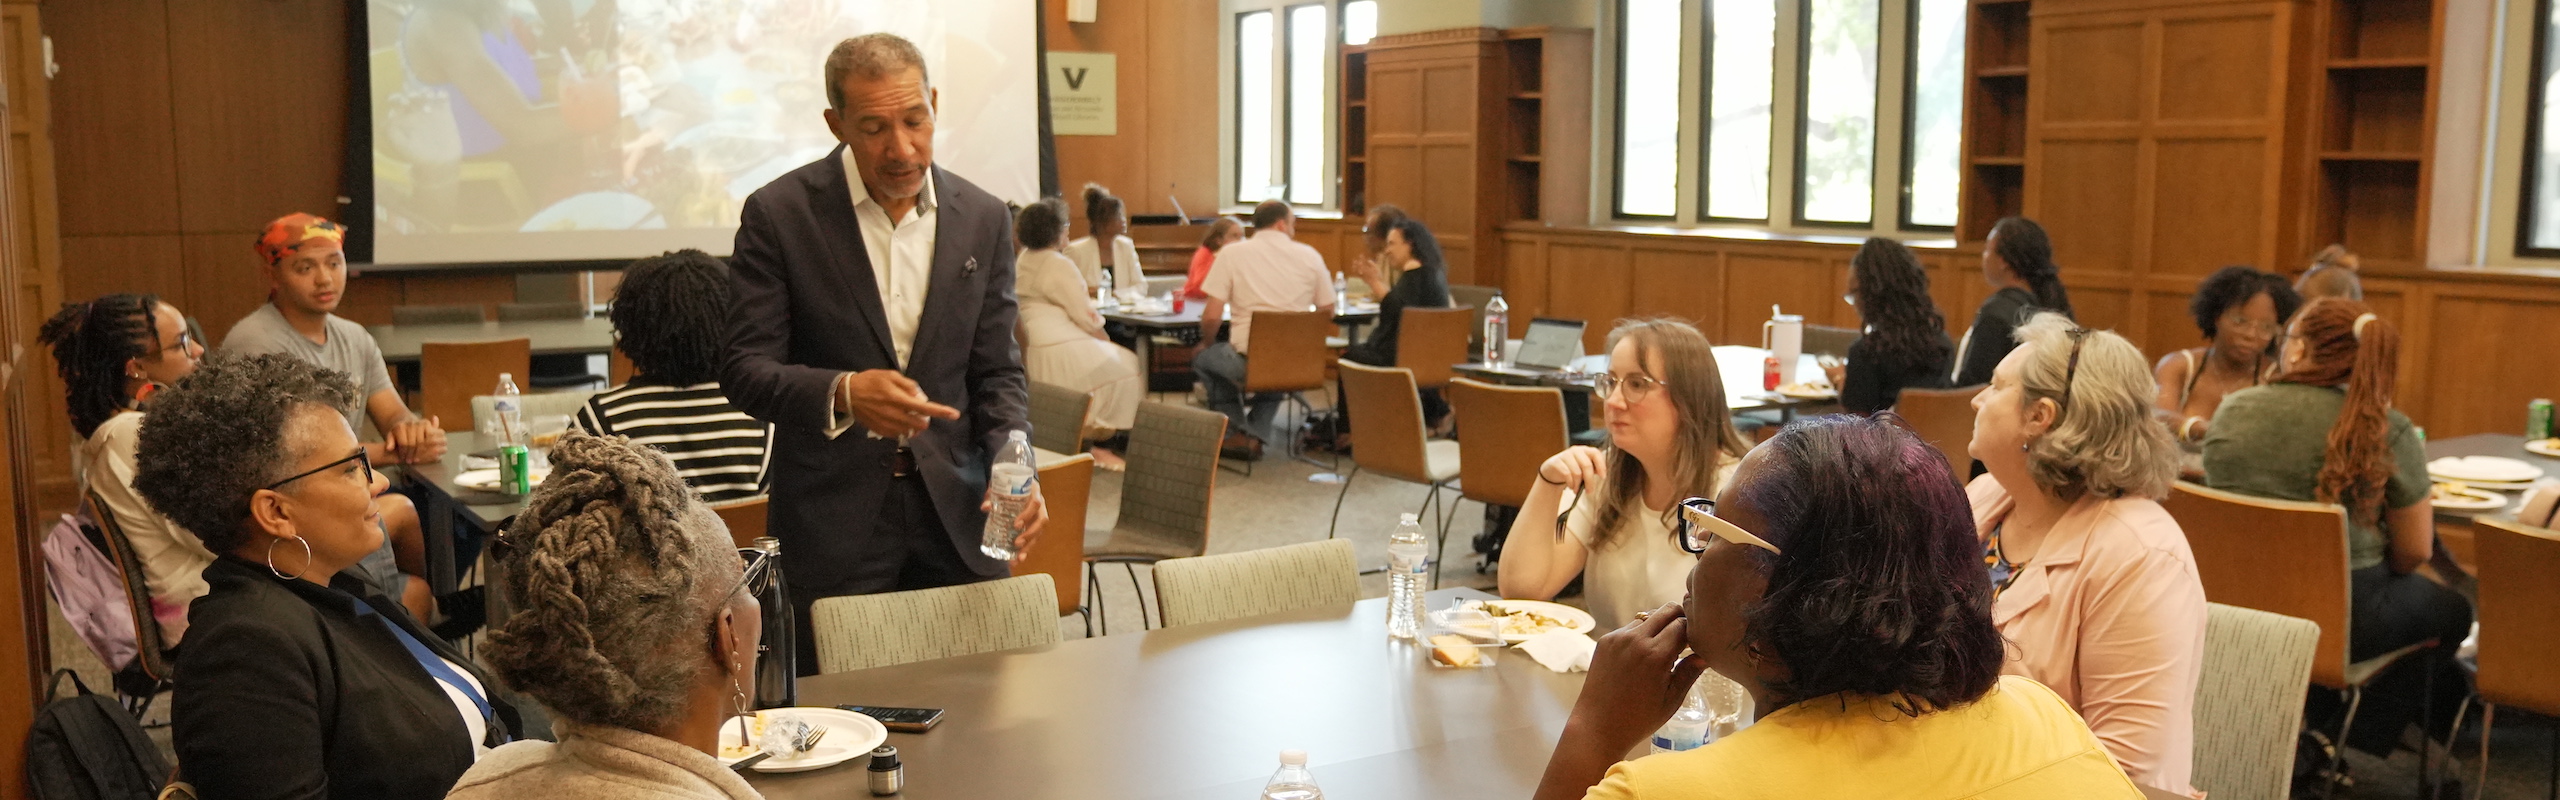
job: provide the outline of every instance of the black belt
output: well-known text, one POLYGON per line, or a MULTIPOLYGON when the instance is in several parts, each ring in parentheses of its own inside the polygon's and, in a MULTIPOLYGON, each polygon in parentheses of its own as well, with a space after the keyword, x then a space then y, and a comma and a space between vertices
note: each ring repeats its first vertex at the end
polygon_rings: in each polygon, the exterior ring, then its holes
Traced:
POLYGON ((885 463, 889 468, 893 476, 900 478, 912 477, 920 474, 915 456, 911 449, 901 446, 885 459, 885 463))

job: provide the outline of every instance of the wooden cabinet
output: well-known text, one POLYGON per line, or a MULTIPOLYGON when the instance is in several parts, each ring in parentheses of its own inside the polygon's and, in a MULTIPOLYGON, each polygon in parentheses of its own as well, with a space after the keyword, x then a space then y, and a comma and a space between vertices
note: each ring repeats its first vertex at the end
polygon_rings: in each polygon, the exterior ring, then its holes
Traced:
POLYGON ((2436 0, 2317 0, 2315 40, 2320 63, 2311 158, 2315 185, 2306 209, 2308 219, 2299 248, 2308 251, 2338 242, 2358 252, 2369 269, 2412 269, 2424 267, 2438 72, 2442 7, 2436 0))
POLYGON ((1959 238, 1966 241, 1982 241, 1999 218, 2021 214, 2026 170, 2026 142, 2030 56, 2029 0, 1972 0, 1967 21, 1967 76, 1963 138, 1966 170, 1959 208, 1959 238))

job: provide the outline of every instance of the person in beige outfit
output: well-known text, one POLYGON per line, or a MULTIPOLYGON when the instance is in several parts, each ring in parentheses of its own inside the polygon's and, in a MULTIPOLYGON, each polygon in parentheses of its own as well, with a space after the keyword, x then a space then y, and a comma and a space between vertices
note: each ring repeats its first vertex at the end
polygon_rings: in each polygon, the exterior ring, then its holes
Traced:
POLYGON ((762 560, 743 562, 722 522, 688 490, 664 455, 626 439, 571 433, 551 453, 553 472, 493 547, 519 611, 491 633, 487 661, 506 685, 539 701, 552 713, 558 742, 520 741, 492 750, 463 775, 449 796, 457 800, 583 800, 587 798, 688 798, 742 800, 761 796, 718 760, 720 725, 744 712, 761 633, 760 607, 749 586, 768 572, 762 560))

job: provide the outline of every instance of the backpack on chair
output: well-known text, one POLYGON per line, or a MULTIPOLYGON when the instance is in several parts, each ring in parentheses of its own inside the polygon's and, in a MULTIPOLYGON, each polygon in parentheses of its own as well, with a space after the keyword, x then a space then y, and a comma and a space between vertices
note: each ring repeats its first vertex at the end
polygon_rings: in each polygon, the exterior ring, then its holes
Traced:
POLYGON ((151 800, 163 790, 170 768, 132 716, 112 698, 92 693, 72 670, 57 670, 47 697, 56 697, 63 678, 69 678, 77 694, 50 700, 38 712, 27 743, 28 780, 36 800, 151 800))

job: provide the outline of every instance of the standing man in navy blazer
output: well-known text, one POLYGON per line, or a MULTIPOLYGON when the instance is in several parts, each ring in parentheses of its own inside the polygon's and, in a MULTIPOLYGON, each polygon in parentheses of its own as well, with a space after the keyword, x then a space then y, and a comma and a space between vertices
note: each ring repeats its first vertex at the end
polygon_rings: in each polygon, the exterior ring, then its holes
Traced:
MULTIPOLYGON (((1008 208, 995 197, 931 162, 936 99, 919 49, 893 34, 872 34, 842 41, 826 60, 827 123, 843 146, 757 190, 745 203, 730 265, 735 290, 722 386, 734 406, 775 425, 769 518, 797 615, 800 672, 816 671, 808 605, 821 597, 931 588, 1005 577, 1010 565, 980 552, 990 460, 1012 430, 1027 430, 1027 385, 1016 340, 1015 253, 1008 208)), ((1023 553, 1046 519, 1036 486, 1015 538, 1023 553)))

